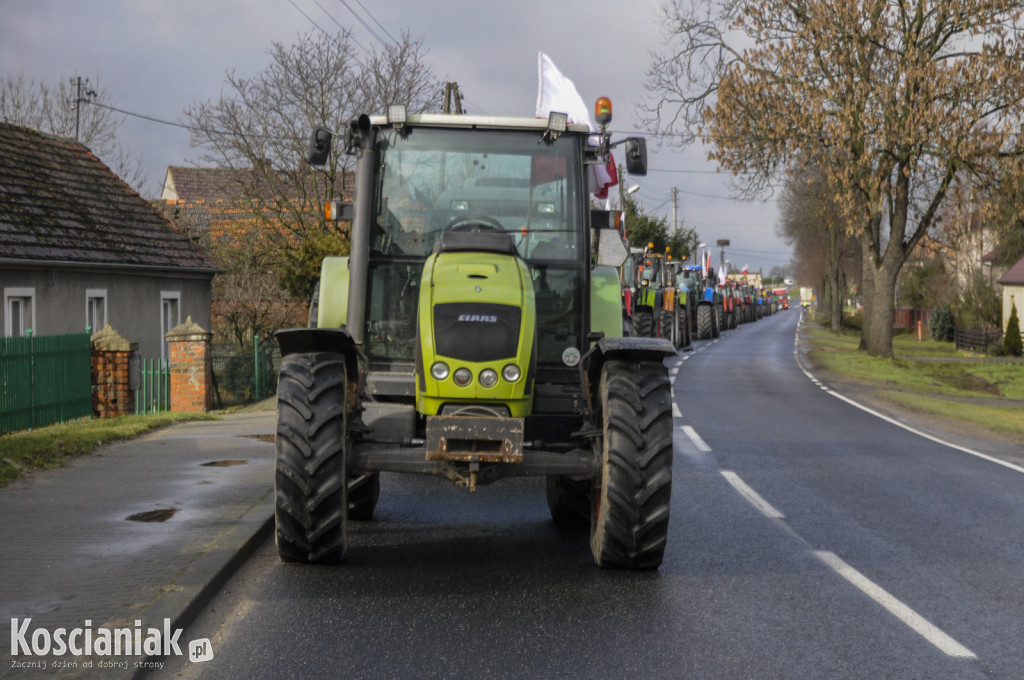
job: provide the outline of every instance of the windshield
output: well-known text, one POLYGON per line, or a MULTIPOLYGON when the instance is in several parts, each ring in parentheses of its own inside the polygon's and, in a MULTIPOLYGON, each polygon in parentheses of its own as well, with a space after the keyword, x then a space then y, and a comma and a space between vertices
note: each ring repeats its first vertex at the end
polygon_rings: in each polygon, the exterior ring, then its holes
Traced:
POLYGON ((692 290, 698 289, 700 286, 700 272, 695 270, 686 269, 677 277, 678 285, 687 287, 692 290))
POLYGON ((539 364, 561 365, 567 350, 581 347, 584 272, 589 263, 581 212, 587 206, 581 191, 582 164, 578 136, 563 135, 550 144, 541 139, 542 131, 412 128, 403 131, 387 130, 379 138, 380 163, 371 236, 367 324, 367 349, 371 359, 408 362, 413 357, 420 278, 425 260, 444 232, 473 225, 510 234, 519 254, 530 266, 536 301, 539 364))
POLYGON ((427 256, 443 232, 471 222, 511 233, 523 259, 572 260, 580 258, 576 213, 578 209, 579 171, 576 167, 575 137, 565 136, 550 144, 540 142, 540 132, 474 131, 413 128, 404 136, 392 131, 381 140, 381 181, 377 204, 377 225, 380 229, 371 243, 377 253, 427 256))

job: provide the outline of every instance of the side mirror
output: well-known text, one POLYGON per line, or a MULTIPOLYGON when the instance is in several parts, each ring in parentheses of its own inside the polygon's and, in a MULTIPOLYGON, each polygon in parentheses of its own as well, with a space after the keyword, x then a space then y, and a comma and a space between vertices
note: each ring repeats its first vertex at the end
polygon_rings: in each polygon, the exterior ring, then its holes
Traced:
POLYGON ((646 140, 641 137, 630 137, 625 140, 626 168, 628 173, 632 175, 643 176, 647 175, 647 157, 646 140))
POLYGON ((307 156, 307 160, 310 165, 317 166, 324 166, 330 153, 331 143, 333 135, 330 131, 319 126, 312 134, 309 150, 307 156))

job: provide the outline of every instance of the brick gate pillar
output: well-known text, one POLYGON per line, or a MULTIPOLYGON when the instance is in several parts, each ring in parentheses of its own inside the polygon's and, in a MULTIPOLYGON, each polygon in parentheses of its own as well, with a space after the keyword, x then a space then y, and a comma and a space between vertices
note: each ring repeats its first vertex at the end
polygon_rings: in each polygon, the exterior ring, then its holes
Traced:
POLYGON ((211 334, 195 324, 189 316, 185 322, 168 332, 165 337, 169 344, 171 407, 171 412, 208 412, 212 404, 212 358, 210 344, 211 334))
POLYGON ((92 388, 93 398, 93 416, 99 418, 107 418, 135 413, 134 396, 130 387, 129 362, 131 354, 137 350, 138 343, 129 342, 108 324, 104 328, 91 337, 92 388))

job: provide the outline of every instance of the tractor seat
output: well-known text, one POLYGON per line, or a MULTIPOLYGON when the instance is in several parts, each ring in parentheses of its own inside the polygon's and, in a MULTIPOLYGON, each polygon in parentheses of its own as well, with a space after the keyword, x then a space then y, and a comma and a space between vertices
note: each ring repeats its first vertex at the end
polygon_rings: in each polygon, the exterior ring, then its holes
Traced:
POLYGON ((518 253, 510 234, 493 231, 472 231, 450 230, 443 233, 435 246, 435 252, 455 252, 478 251, 512 255, 517 255, 518 253))

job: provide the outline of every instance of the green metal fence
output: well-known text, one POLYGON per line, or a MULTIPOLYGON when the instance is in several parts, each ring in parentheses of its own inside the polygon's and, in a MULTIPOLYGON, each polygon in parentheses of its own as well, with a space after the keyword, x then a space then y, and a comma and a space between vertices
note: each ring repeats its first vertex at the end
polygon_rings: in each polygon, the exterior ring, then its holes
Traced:
POLYGON ((139 388, 135 393, 136 400, 135 409, 135 414, 143 414, 170 411, 170 370, 161 359, 142 359, 139 388))
POLYGON ((212 355, 214 399, 214 406, 221 409, 237 405, 253 403, 275 395, 277 388, 277 373, 280 363, 280 353, 276 339, 261 340, 258 336, 253 340, 252 349, 244 349, 236 345, 212 345, 212 355))
POLYGON ((42 426, 90 416, 92 409, 91 352, 90 337, 88 333, 0 338, 0 434, 42 426))

